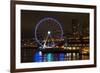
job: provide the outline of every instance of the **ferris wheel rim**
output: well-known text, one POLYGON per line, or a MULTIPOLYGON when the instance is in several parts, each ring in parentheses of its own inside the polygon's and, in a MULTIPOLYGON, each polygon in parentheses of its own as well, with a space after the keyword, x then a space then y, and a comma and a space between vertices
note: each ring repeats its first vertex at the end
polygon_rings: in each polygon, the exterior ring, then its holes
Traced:
POLYGON ((43 46, 40 42, 37 37, 37 30, 40 24, 45 21, 47 20, 51 20, 55 22, 59 25, 61 32, 61 38, 60 36, 61 40, 63 36, 63 29, 60 22, 54 18, 50 17, 44 17, 46 18, 42 18, 36 25, 35 30, 35 39, 38 44, 42 46, 43 46))

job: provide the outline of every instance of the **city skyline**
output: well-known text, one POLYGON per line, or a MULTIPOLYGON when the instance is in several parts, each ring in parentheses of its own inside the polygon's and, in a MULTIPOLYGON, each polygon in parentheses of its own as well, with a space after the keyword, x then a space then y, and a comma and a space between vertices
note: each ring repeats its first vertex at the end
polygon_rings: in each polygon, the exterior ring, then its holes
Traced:
MULTIPOLYGON (((70 13, 66 12, 68 13, 64 12, 66 13, 62 12, 56 12, 42 11, 37 11, 25 10, 21 10, 21 36, 22 40, 24 38, 34 38, 34 34, 36 25, 40 20, 46 17, 50 17, 54 18, 59 21, 61 25, 64 32, 64 35, 69 34, 71 34, 73 30, 72 29, 72 20, 76 20, 78 23, 79 25, 80 23, 80 28, 82 29, 82 33, 84 29, 87 28, 89 29, 89 14, 87 13, 70 13)), ((44 25, 43 25, 41 30, 44 30, 42 32, 43 32, 47 31, 46 27, 48 27, 45 23, 44 25)), ((56 26, 53 26, 53 28, 56 28, 56 26)), ((48 26, 50 27, 52 26, 48 26)), ((39 33, 41 34, 43 33, 41 33, 39 33)))

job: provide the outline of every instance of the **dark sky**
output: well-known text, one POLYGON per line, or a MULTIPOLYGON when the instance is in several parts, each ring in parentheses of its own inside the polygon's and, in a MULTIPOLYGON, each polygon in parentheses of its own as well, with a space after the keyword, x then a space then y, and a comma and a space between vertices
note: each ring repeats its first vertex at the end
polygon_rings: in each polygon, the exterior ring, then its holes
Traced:
MULTIPOLYGON (((37 11, 25 10, 21 10, 21 36, 22 40, 24 38, 33 38, 34 37, 34 33, 36 25, 40 20, 47 17, 51 17, 55 19, 60 22, 64 32, 64 34, 71 33, 72 33, 72 21, 73 19, 78 21, 78 22, 81 26, 84 31, 85 29, 83 28, 89 27, 89 14, 87 13, 73 13, 61 12, 57 12, 43 11, 37 11)), ((40 31, 43 32, 41 34, 46 32, 49 27, 51 28, 52 25, 51 26, 47 27, 44 23, 44 25, 41 25, 40 31)), ((51 29, 55 29, 56 31, 57 26, 56 25, 51 29)))

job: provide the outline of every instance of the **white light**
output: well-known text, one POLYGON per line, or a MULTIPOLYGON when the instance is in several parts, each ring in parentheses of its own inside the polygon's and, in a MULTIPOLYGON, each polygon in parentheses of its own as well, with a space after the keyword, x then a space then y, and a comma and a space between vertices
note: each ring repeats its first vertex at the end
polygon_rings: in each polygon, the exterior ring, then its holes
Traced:
POLYGON ((52 32, 48 31, 48 35, 49 34, 52 32))
POLYGON ((43 52, 39 51, 39 55, 42 55, 42 53, 43 52))

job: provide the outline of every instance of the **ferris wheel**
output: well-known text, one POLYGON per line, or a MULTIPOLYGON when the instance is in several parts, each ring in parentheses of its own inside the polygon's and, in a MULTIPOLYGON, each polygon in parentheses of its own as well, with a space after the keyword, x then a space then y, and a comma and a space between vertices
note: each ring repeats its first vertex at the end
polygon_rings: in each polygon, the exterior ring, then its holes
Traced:
POLYGON ((62 39, 63 37, 63 29, 60 22, 56 19, 51 17, 44 17, 46 18, 42 18, 36 25, 35 30, 35 39, 36 41, 41 47, 46 48, 48 45, 48 47, 52 47, 56 45, 55 44, 54 40, 57 39, 62 39), (48 41, 50 41, 51 38, 51 44, 47 45, 48 41))

